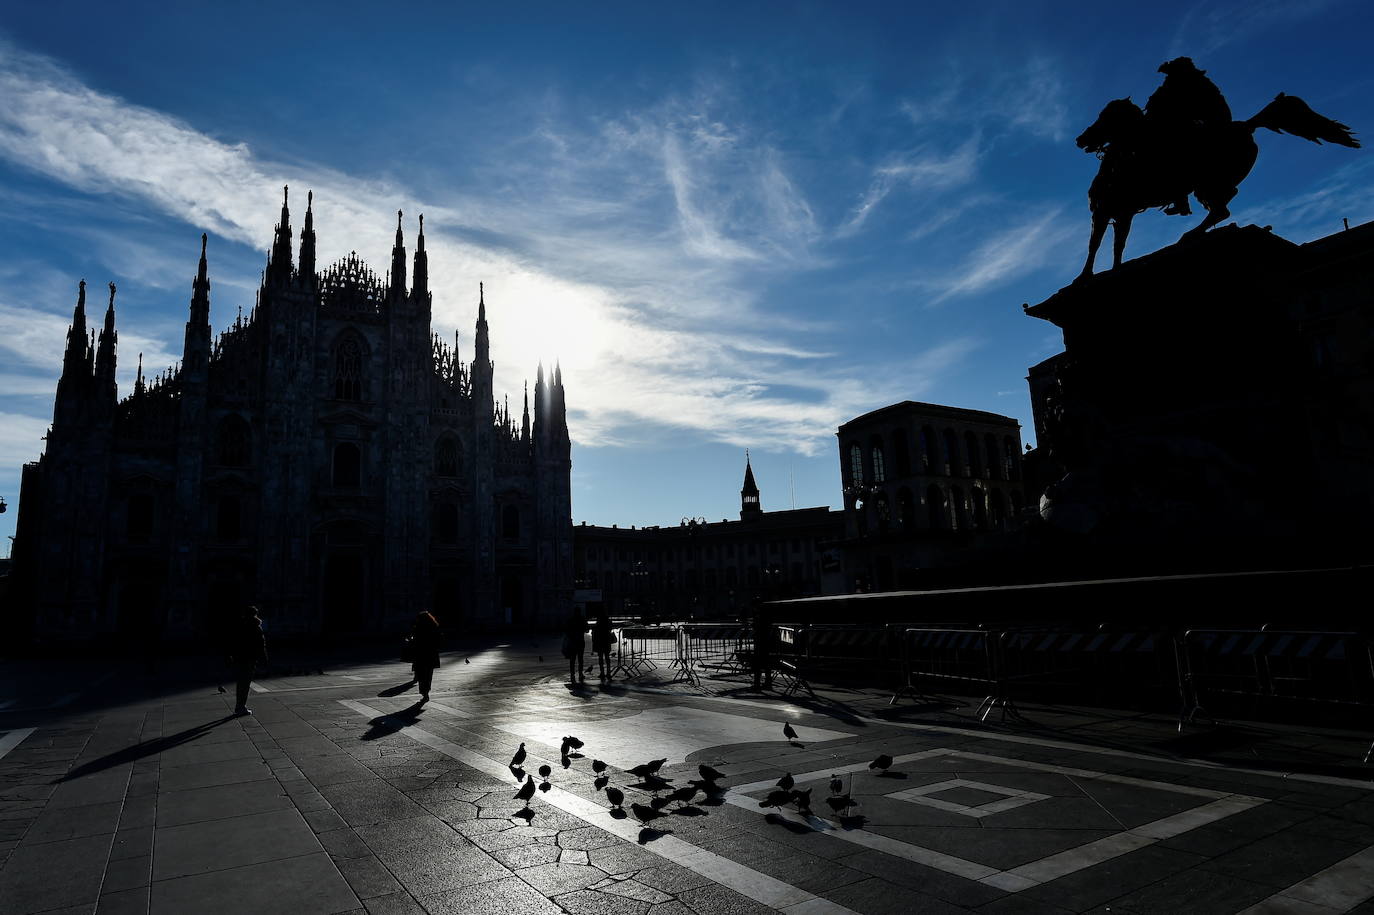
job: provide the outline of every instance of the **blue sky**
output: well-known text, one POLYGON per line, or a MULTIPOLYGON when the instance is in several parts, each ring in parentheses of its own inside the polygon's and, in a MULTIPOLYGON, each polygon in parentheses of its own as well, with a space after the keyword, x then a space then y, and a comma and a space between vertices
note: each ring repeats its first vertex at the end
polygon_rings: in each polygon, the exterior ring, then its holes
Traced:
MULTIPOLYGON (((0 496, 17 504, 20 465, 40 454, 77 282, 117 282, 121 395, 129 391, 138 352, 153 372, 176 361, 202 231, 209 232, 213 323, 220 329, 251 304, 284 184, 292 185, 297 229, 307 187, 313 188, 322 265, 354 250, 384 273, 397 209, 405 210, 408 241, 425 213, 437 329, 470 358, 478 281, 486 283, 498 388, 516 400, 539 360, 563 363, 574 443, 574 521, 665 525, 686 516, 736 517, 745 448, 751 449, 765 509, 841 503, 835 427, 860 413, 909 398, 1013 415, 1032 437, 1024 370, 1061 348, 1055 329, 1020 313, 1071 280, 1081 266, 1088 228, 1086 189, 1097 163, 1071 142, 1112 97, 1146 98, 1159 82, 1158 63, 1188 53, 1216 80, 1242 119, 1285 90, 1367 136, 1374 119, 1373 13, 1356 1, 1115 4, 1021 3, 364 4, 15 4, 0 21, 0 496)), ((1232 210, 1299 242, 1374 218, 1374 167, 1368 154, 1260 132, 1261 158, 1232 210)), ((1170 242, 1196 221, 1150 213, 1135 221, 1128 257, 1170 242)), ((0 517, 0 535, 13 534, 14 510, 0 517)))

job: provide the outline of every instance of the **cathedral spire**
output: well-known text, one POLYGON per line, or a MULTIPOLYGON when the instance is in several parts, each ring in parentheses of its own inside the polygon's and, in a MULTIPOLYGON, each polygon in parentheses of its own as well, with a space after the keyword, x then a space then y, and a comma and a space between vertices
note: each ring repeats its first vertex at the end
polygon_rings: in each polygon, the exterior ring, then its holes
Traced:
POLYGON ((115 329, 115 317, 114 304, 116 289, 115 283, 109 282, 109 300, 99 341, 95 372, 98 392, 111 407, 117 398, 116 367, 116 349, 117 335, 115 329))
POLYGON ((134 395, 143 395, 146 391, 146 386, 143 374, 143 355, 140 351, 138 357, 137 372, 134 387, 134 395))
POLYGON ((190 322, 198 325, 205 324, 208 328, 209 316, 209 294, 210 284, 208 278, 207 249, 208 239, 207 234, 202 233, 202 248, 198 265, 197 276, 193 283, 193 293, 190 314, 190 322))
POLYGON ((300 245, 298 263, 298 280, 305 289, 313 289, 316 281, 315 270, 316 240, 313 224, 313 191, 308 191, 307 198, 307 208, 300 237, 300 245))
POLYGON ((414 255, 411 297, 414 302, 422 306, 427 305, 428 287, 427 256, 424 245, 424 216, 420 213, 419 220, 419 232, 417 238, 417 247, 414 255))
POLYGON ((83 364, 86 360, 86 343, 87 339, 85 305, 86 291, 86 283, 84 279, 79 282, 78 300, 74 310, 72 322, 69 328, 66 351, 64 357, 64 374, 75 364, 83 364))
POLYGON ((402 223, 403 213, 398 208, 397 215, 397 224, 393 249, 390 280, 391 284, 390 292, 393 300, 399 300, 405 296, 406 288, 406 270, 402 223))
POLYGON ((529 406, 529 389, 528 382, 526 379, 524 390, 524 403, 521 434, 521 443, 527 445, 531 442, 531 422, 529 406))
POLYGON ((289 186, 284 186, 283 191, 284 195, 280 218, 276 230, 273 248, 270 257, 267 272, 267 279, 270 284, 288 286, 293 272, 291 230, 289 208, 289 186))

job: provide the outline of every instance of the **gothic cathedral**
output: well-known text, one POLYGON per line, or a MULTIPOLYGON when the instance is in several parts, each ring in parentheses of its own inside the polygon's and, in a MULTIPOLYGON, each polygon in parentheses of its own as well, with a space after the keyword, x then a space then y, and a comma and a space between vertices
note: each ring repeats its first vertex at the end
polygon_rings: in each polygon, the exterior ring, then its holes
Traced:
POLYGON ((317 273, 312 208, 308 204, 295 261, 288 206, 285 200, 255 307, 213 338, 205 236, 192 293, 181 364, 149 381, 140 369, 131 395, 117 398, 113 283, 100 335, 87 330, 84 280, 75 309, 44 455, 24 468, 14 555, 17 590, 35 636, 45 639, 154 634, 188 638, 213 632, 221 618, 248 603, 260 605, 272 634, 400 632, 421 609, 431 609, 450 630, 546 627, 564 619, 571 605, 570 445, 561 370, 539 367, 532 412, 528 393, 519 419, 495 400, 485 301, 479 294, 473 360, 467 364, 433 332, 422 216, 409 289, 399 213, 389 277, 384 282, 354 254, 317 273))

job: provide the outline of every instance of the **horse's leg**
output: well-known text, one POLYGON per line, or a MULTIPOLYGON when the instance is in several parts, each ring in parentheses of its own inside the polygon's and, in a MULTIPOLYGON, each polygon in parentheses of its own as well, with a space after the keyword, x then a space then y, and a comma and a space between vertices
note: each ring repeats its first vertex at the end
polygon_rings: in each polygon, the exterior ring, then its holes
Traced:
POLYGON ((1092 225, 1087 259, 1082 271, 1077 279, 1082 280, 1092 275, 1095 259, 1109 221, 1106 215, 1094 213, 1092 217, 1092 225))
POLYGON ((1191 240, 1200 236, 1208 230, 1231 215, 1227 205, 1235 196, 1238 192, 1238 187, 1232 187, 1215 196, 1210 193, 1206 199, 1199 198, 1209 212, 1200 224, 1184 233, 1181 240, 1191 240))
POLYGON ((1122 262, 1122 257, 1133 219, 1135 213, 1127 212, 1116 218, 1114 227, 1113 250, 1113 268, 1120 267, 1122 262))

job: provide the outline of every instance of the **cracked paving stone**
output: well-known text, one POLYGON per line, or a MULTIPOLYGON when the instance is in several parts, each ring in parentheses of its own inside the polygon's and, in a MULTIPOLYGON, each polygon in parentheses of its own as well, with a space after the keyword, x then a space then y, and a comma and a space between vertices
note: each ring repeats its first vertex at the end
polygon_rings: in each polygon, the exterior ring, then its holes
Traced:
POLYGON ((609 885, 597 888, 604 892, 652 904, 670 901, 673 897, 669 894, 632 879, 614 881, 609 885))
POLYGON ((611 846, 621 842, 622 840, 600 828, 592 826, 565 830, 559 834, 558 844, 565 849, 590 850, 611 846))
POLYGON ((699 915, 763 915, 776 911, 770 907, 755 902, 740 894, 723 886, 712 884, 681 892, 678 899, 699 915))
POLYGON ((498 850, 491 852, 492 856, 502 864, 513 870, 517 870, 538 865, 555 863, 559 860, 560 852, 556 847, 536 843, 531 845, 526 845, 498 850))
POLYGON ((597 869, 589 866, 554 863, 526 868, 517 871, 517 875, 529 883, 546 896, 550 897, 583 889, 604 879, 604 873, 597 869))
POLYGON ((580 890, 558 896, 553 899, 571 915, 648 915, 649 903, 633 899, 590 890, 580 890))
POLYGON ((452 892, 423 896, 421 901, 430 915, 490 915, 494 913, 513 913, 517 915, 561 915, 560 908, 542 896, 527 884, 513 877, 474 885, 452 892))
POLYGON ((710 880, 682 866, 670 863, 662 863, 639 871, 633 876, 640 882, 668 894, 678 894, 710 884, 710 880))
POLYGON ((586 851, 574 849, 562 849, 558 859, 560 863, 569 864, 586 865, 590 863, 588 855, 586 851))

